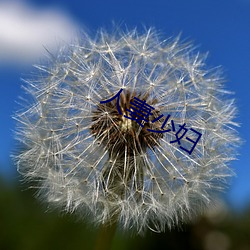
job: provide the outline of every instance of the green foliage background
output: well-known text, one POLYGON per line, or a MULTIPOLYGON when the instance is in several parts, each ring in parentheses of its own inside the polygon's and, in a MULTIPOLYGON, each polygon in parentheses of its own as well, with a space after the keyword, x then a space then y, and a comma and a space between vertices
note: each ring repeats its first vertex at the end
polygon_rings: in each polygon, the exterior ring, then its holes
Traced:
MULTIPOLYGON (((56 211, 46 211, 46 207, 34 198, 34 190, 28 189, 25 185, 18 182, 10 184, 0 180, 0 250, 50 250, 60 249, 64 250, 81 249, 94 249, 95 241, 98 229, 79 221, 72 215, 61 215, 56 211)), ((142 250, 161 249, 168 249, 175 250, 179 249, 206 250, 250 250, 250 209, 246 209, 245 211, 239 214, 230 212, 211 220, 209 217, 199 217, 195 223, 184 225, 180 228, 175 229, 159 234, 148 231, 144 237, 123 233, 118 230, 114 238, 112 245, 112 250, 124 250, 128 249, 133 250, 144 249, 142 250)))

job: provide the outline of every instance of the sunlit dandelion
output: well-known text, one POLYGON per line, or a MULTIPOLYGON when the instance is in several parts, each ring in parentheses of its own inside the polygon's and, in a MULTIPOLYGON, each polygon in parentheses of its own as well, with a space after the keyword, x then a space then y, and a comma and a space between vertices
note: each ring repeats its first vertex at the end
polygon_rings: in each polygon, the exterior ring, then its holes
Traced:
POLYGON ((42 199, 64 211, 86 215, 96 223, 111 223, 116 220, 120 227, 125 229, 134 228, 138 233, 148 228, 162 232, 166 226, 171 227, 191 219, 213 203, 217 192, 223 190, 229 177, 233 174, 228 165, 235 156, 235 146, 240 142, 235 128, 237 124, 233 121, 236 109, 230 93, 223 89, 223 80, 218 70, 207 70, 204 64, 204 56, 195 51, 191 43, 180 43, 179 38, 173 39, 161 40, 160 36, 153 28, 141 34, 135 30, 110 34, 105 31, 100 31, 94 40, 84 34, 79 42, 61 50, 57 57, 52 57, 47 66, 37 66, 40 73, 35 79, 26 81, 25 89, 33 99, 15 116, 19 126, 17 135, 24 149, 16 158, 18 170, 26 179, 35 181, 38 194, 42 199), (192 144, 185 135, 179 143, 169 143, 177 138, 173 130, 173 121, 176 128, 185 123, 189 134, 191 128, 202 135, 191 154, 179 147, 191 148, 192 144), (126 117, 130 116, 131 106, 136 97, 154 108, 149 116, 140 123, 126 117), (157 133, 148 130, 162 130, 162 125, 169 114, 169 118, 163 126, 171 132, 157 133), (104 103, 120 92, 120 98, 104 103), (156 120, 161 115, 165 116, 156 120))

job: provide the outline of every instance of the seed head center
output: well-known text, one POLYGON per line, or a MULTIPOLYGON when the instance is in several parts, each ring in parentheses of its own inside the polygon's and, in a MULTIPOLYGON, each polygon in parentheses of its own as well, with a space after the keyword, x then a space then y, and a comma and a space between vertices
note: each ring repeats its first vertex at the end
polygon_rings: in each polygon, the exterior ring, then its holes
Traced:
MULTIPOLYGON (((133 129, 133 121, 125 117, 124 118, 124 113, 121 118, 121 121, 119 123, 120 128, 122 132, 125 132, 129 130, 133 129)), ((126 112, 125 114, 127 115, 126 112)))
POLYGON ((145 117, 142 113, 135 116, 135 107, 130 103, 134 102, 134 98, 136 97, 150 105, 157 104, 157 99, 149 100, 149 94, 138 94, 134 92, 125 91, 121 93, 119 101, 119 106, 121 113, 118 112, 117 107, 117 98, 111 101, 103 104, 101 103, 97 105, 97 109, 93 112, 92 125, 90 128, 91 132, 100 143, 103 146, 113 155, 119 155, 121 158, 125 156, 124 148, 128 148, 129 154, 134 155, 143 153, 148 148, 152 148, 158 145, 159 141, 162 137, 162 134, 150 132, 148 129, 152 129, 159 130, 161 126, 161 119, 153 123, 151 122, 160 115, 160 111, 155 109, 153 110, 151 116, 145 117))

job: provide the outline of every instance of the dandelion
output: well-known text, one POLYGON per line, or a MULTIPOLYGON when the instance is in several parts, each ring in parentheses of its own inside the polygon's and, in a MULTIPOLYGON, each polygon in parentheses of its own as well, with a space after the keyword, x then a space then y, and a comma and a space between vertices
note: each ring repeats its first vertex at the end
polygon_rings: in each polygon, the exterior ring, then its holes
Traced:
POLYGON ((239 139, 234 127, 238 125, 233 121, 236 111, 234 102, 227 91, 223 90, 223 81, 217 69, 207 70, 204 64, 205 56, 196 52, 192 44, 179 42, 179 38, 162 40, 156 30, 150 29, 141 34, 135 30, 110 34, 102 29, 94 40, 84 33, 80 41, 63 49, 44 66, 36 66, 41 74, 33 80, 27 80, 25 88, 32 100, 14 117, 18 120, 19 128, 16 134, 24 149, 16 158, 19 172, 28 180, 35 181, 39 196, 53 206, 70 213, 76 212, 100 224, 117 222, 121 228, 128 229, 133 228, 139 233, 148 228, 162 232, 166 226, 170 228, 192 218, 203 211, 214 202, 217 191, 222 191, 226 185, 228 178, 234 174, 227 164, 235 158, 235 148, 239 139), (151 107, 150 111, 135 115, 135 100, 151 107), (180 127, 185 125, 186 130, 177 132, 180 127))

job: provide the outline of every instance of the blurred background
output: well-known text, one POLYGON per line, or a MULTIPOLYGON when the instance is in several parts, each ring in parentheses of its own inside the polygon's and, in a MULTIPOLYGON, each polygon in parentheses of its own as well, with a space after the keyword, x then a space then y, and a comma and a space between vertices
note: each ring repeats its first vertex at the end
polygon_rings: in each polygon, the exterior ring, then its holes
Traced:
POLYGON ((129 0, 125 1, 113 0, 70 1, 62 0, 54 0, 6 1, 0 0, 0 150, 0 249, 8 250, 25 249, 93 249, 96 236, 98 230, 84 223, 69 215, 61 215, 56 212, 47 211, 46 207, 34 198, 34 191, 30 190, 21 180, 11 160, 10 155, 17 150, 14 137, 15 122, 12 118, 14 112, 20 108, 17 97, 22 96, 22 78, 28 78, 31 73, 36 71, 32 65, 40 63, 47 55, 47 50, 55 53, 60 44, 72 42, 81 29, 86 30, 93 36, 100 27, 111 28, 113 22, 119 26, 131 28, 137 26, 139 30, 152 26, 161 32, 165 38, 181 34, 182 39, 193 41, 200 51, 205 53, 209 51, 207 63, 210 67, 222 65, 226 81, 225 89, 235 92, 235 97, 239 112, 236 121, 241 124, 239 131, 243 143, 239 151, 238 159, 230 164, 238 176, 231 180, 230 188, 223 194, 221 203, 209 212, 192 223, 183 225, 179 228, 160 234, 149 232, 143 237, 127 235, 117 231, 111 249, 184 249, 225 250, 229 249, 242 250, 250 250, 250 147, 249 143, 250 135, 249 129, 250 123, 249 98, 250 94, 250 0, 129 0))

